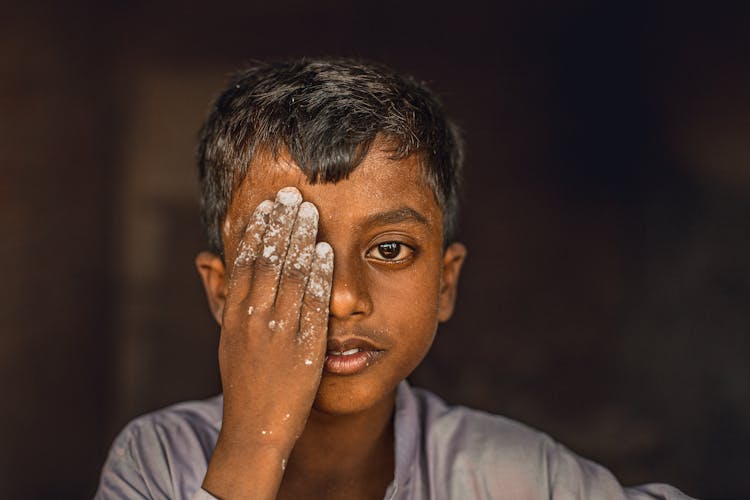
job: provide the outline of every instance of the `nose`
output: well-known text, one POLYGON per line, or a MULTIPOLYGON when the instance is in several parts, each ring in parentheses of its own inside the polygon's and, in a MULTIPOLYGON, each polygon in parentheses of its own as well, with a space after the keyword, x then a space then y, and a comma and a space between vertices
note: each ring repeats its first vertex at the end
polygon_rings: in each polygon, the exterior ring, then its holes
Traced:
POLYGON ((358 262, 356 257, 352 258, 334 251, 334 268, 330 302, 329 306, 330 316, 342 321, 367 317, 372 311, 372 305, 362 264, 358 262))

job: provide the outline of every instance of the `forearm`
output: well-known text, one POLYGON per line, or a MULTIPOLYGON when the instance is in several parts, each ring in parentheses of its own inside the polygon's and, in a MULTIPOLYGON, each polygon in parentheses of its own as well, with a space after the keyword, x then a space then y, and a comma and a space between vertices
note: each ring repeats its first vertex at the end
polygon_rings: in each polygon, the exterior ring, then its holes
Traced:
POLYGON ((281 450, 277 447, 266 445, 261 446, 256 443, 243 446, 236 443, 223 443, 220 438, 210 461, 202 487, 214 496, 222 500, 245 499, 271 500, 275 498, 282 480, 288 452, 281 450))

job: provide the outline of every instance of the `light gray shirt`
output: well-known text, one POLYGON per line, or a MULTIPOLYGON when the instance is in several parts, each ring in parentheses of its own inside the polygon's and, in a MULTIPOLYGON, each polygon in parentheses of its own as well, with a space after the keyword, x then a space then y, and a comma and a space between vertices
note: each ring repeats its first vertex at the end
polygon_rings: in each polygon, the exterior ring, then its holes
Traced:
MULTIPOLYGON (((456 499, 608 499, 690 499, 671 486, 656 484, 624 489, 608 470, 576 455, 546 435, 510 419, 459 406, 448 406, 435 395, 402 382, 398 388, 395 412, 395 465, 394 478, 384 497, 390 500, 456 499)), ((103 469, 95 499, 213 499, 201 486, 221 426, 222 398, 218 396, 204 401, 181 403, 135 419, 116 438, 103 469)))

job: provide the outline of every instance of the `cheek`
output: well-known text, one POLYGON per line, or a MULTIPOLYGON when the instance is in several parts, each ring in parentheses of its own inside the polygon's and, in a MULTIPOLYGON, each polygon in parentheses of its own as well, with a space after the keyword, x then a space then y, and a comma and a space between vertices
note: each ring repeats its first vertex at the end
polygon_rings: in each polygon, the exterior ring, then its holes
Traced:
POLYGON ((388 272, 378 272, 371 281, 371 296, 376 309, 380 312, 380 320, 399 329, 408 328, 415 331, 433 331, 437 323, 437 315, 439 302, 440 272, 440 265, 432 259, 405 269, 388 272))

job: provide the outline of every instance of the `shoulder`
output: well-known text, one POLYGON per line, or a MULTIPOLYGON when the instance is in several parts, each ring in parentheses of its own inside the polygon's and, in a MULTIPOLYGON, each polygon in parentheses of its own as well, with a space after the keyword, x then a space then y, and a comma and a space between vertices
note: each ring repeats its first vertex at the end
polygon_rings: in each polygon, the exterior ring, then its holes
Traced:
POLYGON ((222 405, 221 395, 207 400, 183 402, 140 416, 129 423, 115 440, 112 451, 127 453, 139 462, 155 465, 164 460, 175 459, 188 461, 193 460, 205 451, 213 449, 221 425, 222 405))
POLYGON ((537 484, 542 480, 546 481, 550 468, 550 460, 558 450, 558 444, 547 435, 524 424, 502 416, 462 406, 449 406, 432 393, 419 389, 413 389, 423 413, 423 439, 427 454, 431 457, 438 457, 446 463, 450 463, 453 470, 460 469, 479 471, 487 471, 494 475, 506 475, 516 477, 524 477, 537 484))
POLYGON ((505 417, 461 406, 450 406, 428 391, 410 388, 421 422, 421 460, 429 476, 447 478, 441 488, 452 493, 448 498, 496 496, 527 499, 548 498, 562 499, 595 498, 622 499, 688 499, 676 489, 663 485, 653 485, 629 489, 623 488, 612 474, 602 466, 578 456, 546 434, 524 424, 505 417))
POLYGON ((204 400, 181 402, 156 411, 145 414, 131 421, 122 431, 121 437, 128 440, 132 443, 137 442, 144 436, 165 439, 179 435, 194 435, 198 436, 209 435, 218 431, 221 425, 222 409, 222 395, 204 400))
POLYGON ((102 471, 97 498, 126 498, 143 496, 149 498, 176 498, 187 497, 200 486, 221 425, 222 404, 221 395, 207 400, 180 403, 139 417, 127 424, 114 441, 102 471))

